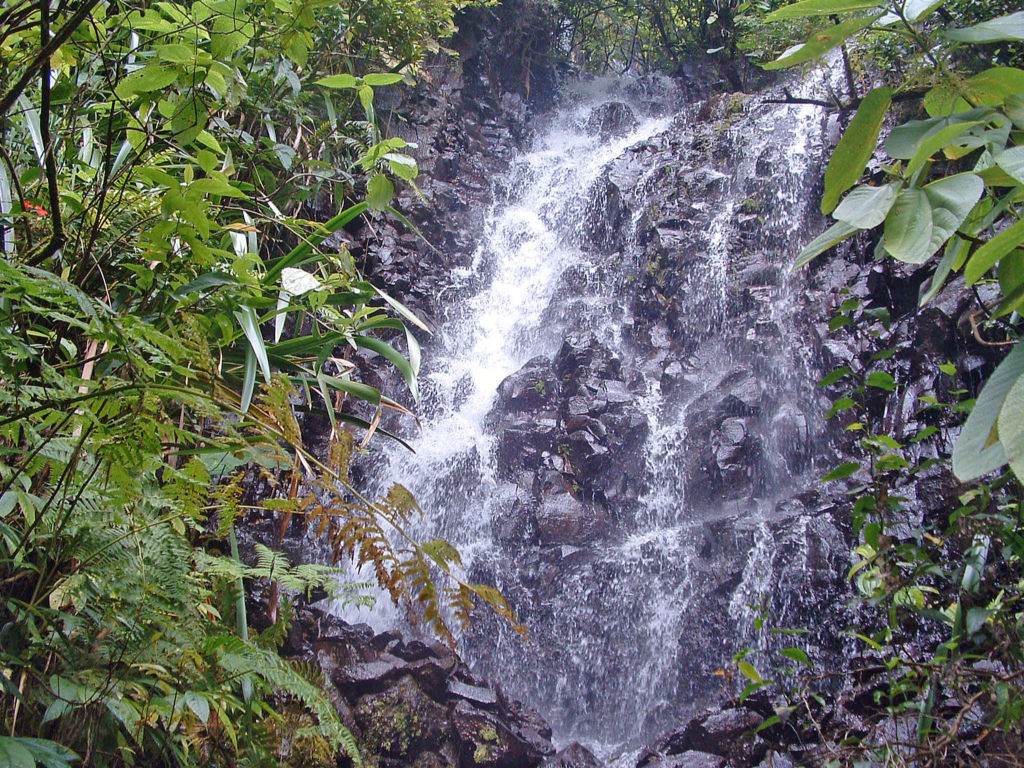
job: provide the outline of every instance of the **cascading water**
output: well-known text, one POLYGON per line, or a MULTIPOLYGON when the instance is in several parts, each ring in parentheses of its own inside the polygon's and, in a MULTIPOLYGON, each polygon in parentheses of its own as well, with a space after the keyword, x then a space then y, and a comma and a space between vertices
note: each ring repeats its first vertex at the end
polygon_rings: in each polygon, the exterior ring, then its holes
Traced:
MULTIPOLYGON (((570 91, 533 144, 501 179, 471 268, 453 276, 447 314, 430 348, 421 381, 423 426, 415 456, 394 454, 384 475, 411 488, 426 512, 423 533, 449 538, 461 551, 471 577, 499 585, 532 633, 525 643, 503 623, 485 615, 463 639, 463 653, 475 670, 542 712, 561 740, 584 740, 604 751, 643 738, 704 702, 716 685, 709 672, 751 636, 751 608, 772 585, 774 571, 806 567, 779 553, 776 538, 799 548, 808 524, 788 500, 808 464, 818 406, 810 383, 813 364, 798 338, 799 278, 784 274, 812 209, 808 179, 815 179, 822 154, 822 114, 814 107, 770 104, 736 95, 672 110, 650 94, 671 89, 667 81, 600 81, 570 91)), ((395 623, 380 608, 373 623, 395 623)))

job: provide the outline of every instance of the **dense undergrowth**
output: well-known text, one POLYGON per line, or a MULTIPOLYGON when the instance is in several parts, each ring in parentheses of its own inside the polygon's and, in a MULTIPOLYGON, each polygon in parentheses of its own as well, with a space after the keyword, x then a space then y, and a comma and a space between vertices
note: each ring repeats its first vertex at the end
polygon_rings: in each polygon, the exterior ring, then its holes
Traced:
POLYGON ((398 368, 415 400, 422 322, 383 289, 359 275, 348 252, 318 248, 327 236, 361 216, 399 216, 389 205, 396 184, 413 184, 418 170, 403 141, 380 135, 374 109, 375 90, 415 80, 421 63, 451 32, 459 2, 416 0, 362 4, 296 0, 194 2, 7 2, 0 7, 0 655, 0 765, 332 765, 339 750, 358 763, 358 751, 313 672, 283 660, 276 652, 290 613, 284 599, 274 627, 250 637, 243 593, 248 579, 271 578, 290 591, 334 587, 337 569, 292 565, 267 550, 253 567, 239 562, 233 522, 255 504, 288 518, 301 514, 328 537, 339 561, 372 565, 379 583, 445 637, 444 606, 464 618, 476 596, 506 611, 496 592, 457 578, 457 555, 445 541, 415 542, 403 534, 417 503, 400 485, 376 501, 363 497, 348 480, 348 465, 376 431, 381 408, 406 411, 405 406, 354 377, 357 352, 398 368), (329 456, 315 455, 303 445, 298 421, 304 412, 324 413, 332 425, 329 456), (241 482, 256 474, 270 482, 271 497, 255 500, 241 482), (324 225, 302 218, 312 205, 340 212, 324 225), (375 418, 352 415, 351 401, 367 403, 375 418))
MULTIPOLYGON (((476 597, 509 614, 497 592, 459 579, 457 554, 445 541, 415 542, 404 534, 417 503, 398 485, 378 501, 363 497, 348 479, 348 465, 379 428, 347 407, 354 400, 405 413, 400 401, 356 380, 353 356, 368 353, 397 368, 415 400, 422 321, 358 273, 348 252, 319 249, 326 236, 362 216, 388 216, 395 185, 414 183, 418 170, 403 141, 380 135, 373 105, 376 90, 416 80, 424 56, 440 49, 461 3, 446 0, 346 3, 311 0, 221 0, 211 3, 6 0, 0 8, 0 708, 0 760, 15 765, 329 765, 340 749, 358 762, 356 747, 312 672, 277 656, 289 610, 266 632, 250 638, 243 595, 245 579, 271 578, 296 591, 335 585, 334 569, 292 565, 266 549, 250 567, 239 562, 232 525, 250 505, 307 518, 328 537, 339 560, 373 564, 378 582, 446 636, 445 606, 464 619, 476 597), (304 447, 298 421, 304 411, 324 413, 332 426, 326 459, 304 447), (269 481, 272 497, 255 501, 241 483, 256 473, 269 481), (302 218, 313 204, 340 212, 324 225, 302 218)), ((1024 352, 1015 345, 1024 295, 1024 74, 1019 65, 1023 17, 971 2, 902 3, 886 9, 869 0, 810 0, 781 8, 711 3, 596 4, 562 1, 568 55, 594 68, 673 68, 697 49, 719 56, 776 52, 797 34, 815 33, 770 66, 802 65, 845 45, 849 90, 834 105, 852 119, 829 167, 823 208, 837 223, 803 252, 804 262, 858 231, 883 228, 877 257, 925 264, 941 249, 923 304, 949 279, 998 282, 1000 296, 978 323, 1012 350, 976 399, 922 400, 921 408, 948 409, 947 424, 971 412, 951 462, 965 485, 957 506, 941 518, 910 524, 897 488, 926 467, 911 447, 931 435, 888 435, 869 395, 899 388, 882 355, 825 377, 863 458, 830 472, 827 480, 849 480, 856 544, 852 578, 877 621, 853 630, 877 665, 876 722, 913 719, 912 734, 881 741, 857 733, 836 742, 836 761, 932 764, 969 760, 1021 723, 1024 536, 1019 478, 1024 471, 1024 352), (858 186, 893 104, 925 110, 891 131, 867 182, 858 186), (887 60, 902 64, 888 80, 877 74, 887 60), (967 718, 979 727, 961 737, 967 718)), ((812 721, 823 705, 811 659, 793 645, 774 675, 751 653, 737 661, 752 690, 771 686, 812 721)), ((850 303, 835 331, 863 317, 864 308, 850 303)))

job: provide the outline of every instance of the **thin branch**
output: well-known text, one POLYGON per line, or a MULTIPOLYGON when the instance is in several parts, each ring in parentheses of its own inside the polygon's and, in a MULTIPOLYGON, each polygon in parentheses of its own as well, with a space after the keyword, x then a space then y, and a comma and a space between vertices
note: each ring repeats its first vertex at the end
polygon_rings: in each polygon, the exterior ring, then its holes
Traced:
POLYGON ((51 57, 74 32, 91 13, 100 0, 85 0, 79 9, 58 32, 44 44, 31 63, 27 66, 20 79, 7 91, 0 98, 0 115, 7 113, 35 76, 44 67, 48 68, 51 57))

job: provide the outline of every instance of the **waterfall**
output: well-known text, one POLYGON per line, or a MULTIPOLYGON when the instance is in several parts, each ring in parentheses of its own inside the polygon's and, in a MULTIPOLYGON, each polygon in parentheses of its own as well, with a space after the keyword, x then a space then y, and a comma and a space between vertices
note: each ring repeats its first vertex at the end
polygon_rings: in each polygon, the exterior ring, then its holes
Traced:
MULTIPOLYGON (((474 670, 541 712, 554 726, 556 739, 585 741, 605 754, 646 737, 713 697, 721 684, 709 673, 752 636, 751 606, 774 588, 777 572, 801 571, 774 543, 805 536, 808 522, 790 498, 814 469, 808 457, 820 411, 813 385, 814 362, 800 337, 801 278, 787 269, 814 214, 812 189, 824 154, 822 110, 736 94, 680 106, 668 79, 637 81, 605 79, 566 89, 561 107, 545 118, 532 145, 495 184, 495 197, 470 268, 453 273, 444 318, 426 356, 421 382, 423 427, 413 456, 395 450, 381 474, 412 489, 425 512, 420 533, 448 538, 461 550, 470 577, 499 585, 532 632, 525 643, 502 622, 484 614, 462 640, 462 652, 474 670), (529 441, 532 462, 509 467, 506 446, 529 441), (588 475, 579 451, 601 458, 607 469, 588 475), (635 451, 618 442, 622 433, 639 442, 635 451)), ((382 628, 397 621, 382 602, 370 621, 382 628)))

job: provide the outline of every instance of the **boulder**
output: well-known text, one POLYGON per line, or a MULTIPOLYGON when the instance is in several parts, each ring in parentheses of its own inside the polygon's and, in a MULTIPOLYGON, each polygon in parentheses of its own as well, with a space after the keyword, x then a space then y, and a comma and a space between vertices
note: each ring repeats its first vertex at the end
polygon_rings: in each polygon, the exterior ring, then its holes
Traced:
POLYGON ((599 135, 602 141, 606 141, 610 138, 624 136, 636 129, 639 123, 631 108, 626 103, 616 101, 603 104, 592 110, 587 120, 587 127, 590 131, 599 135))

